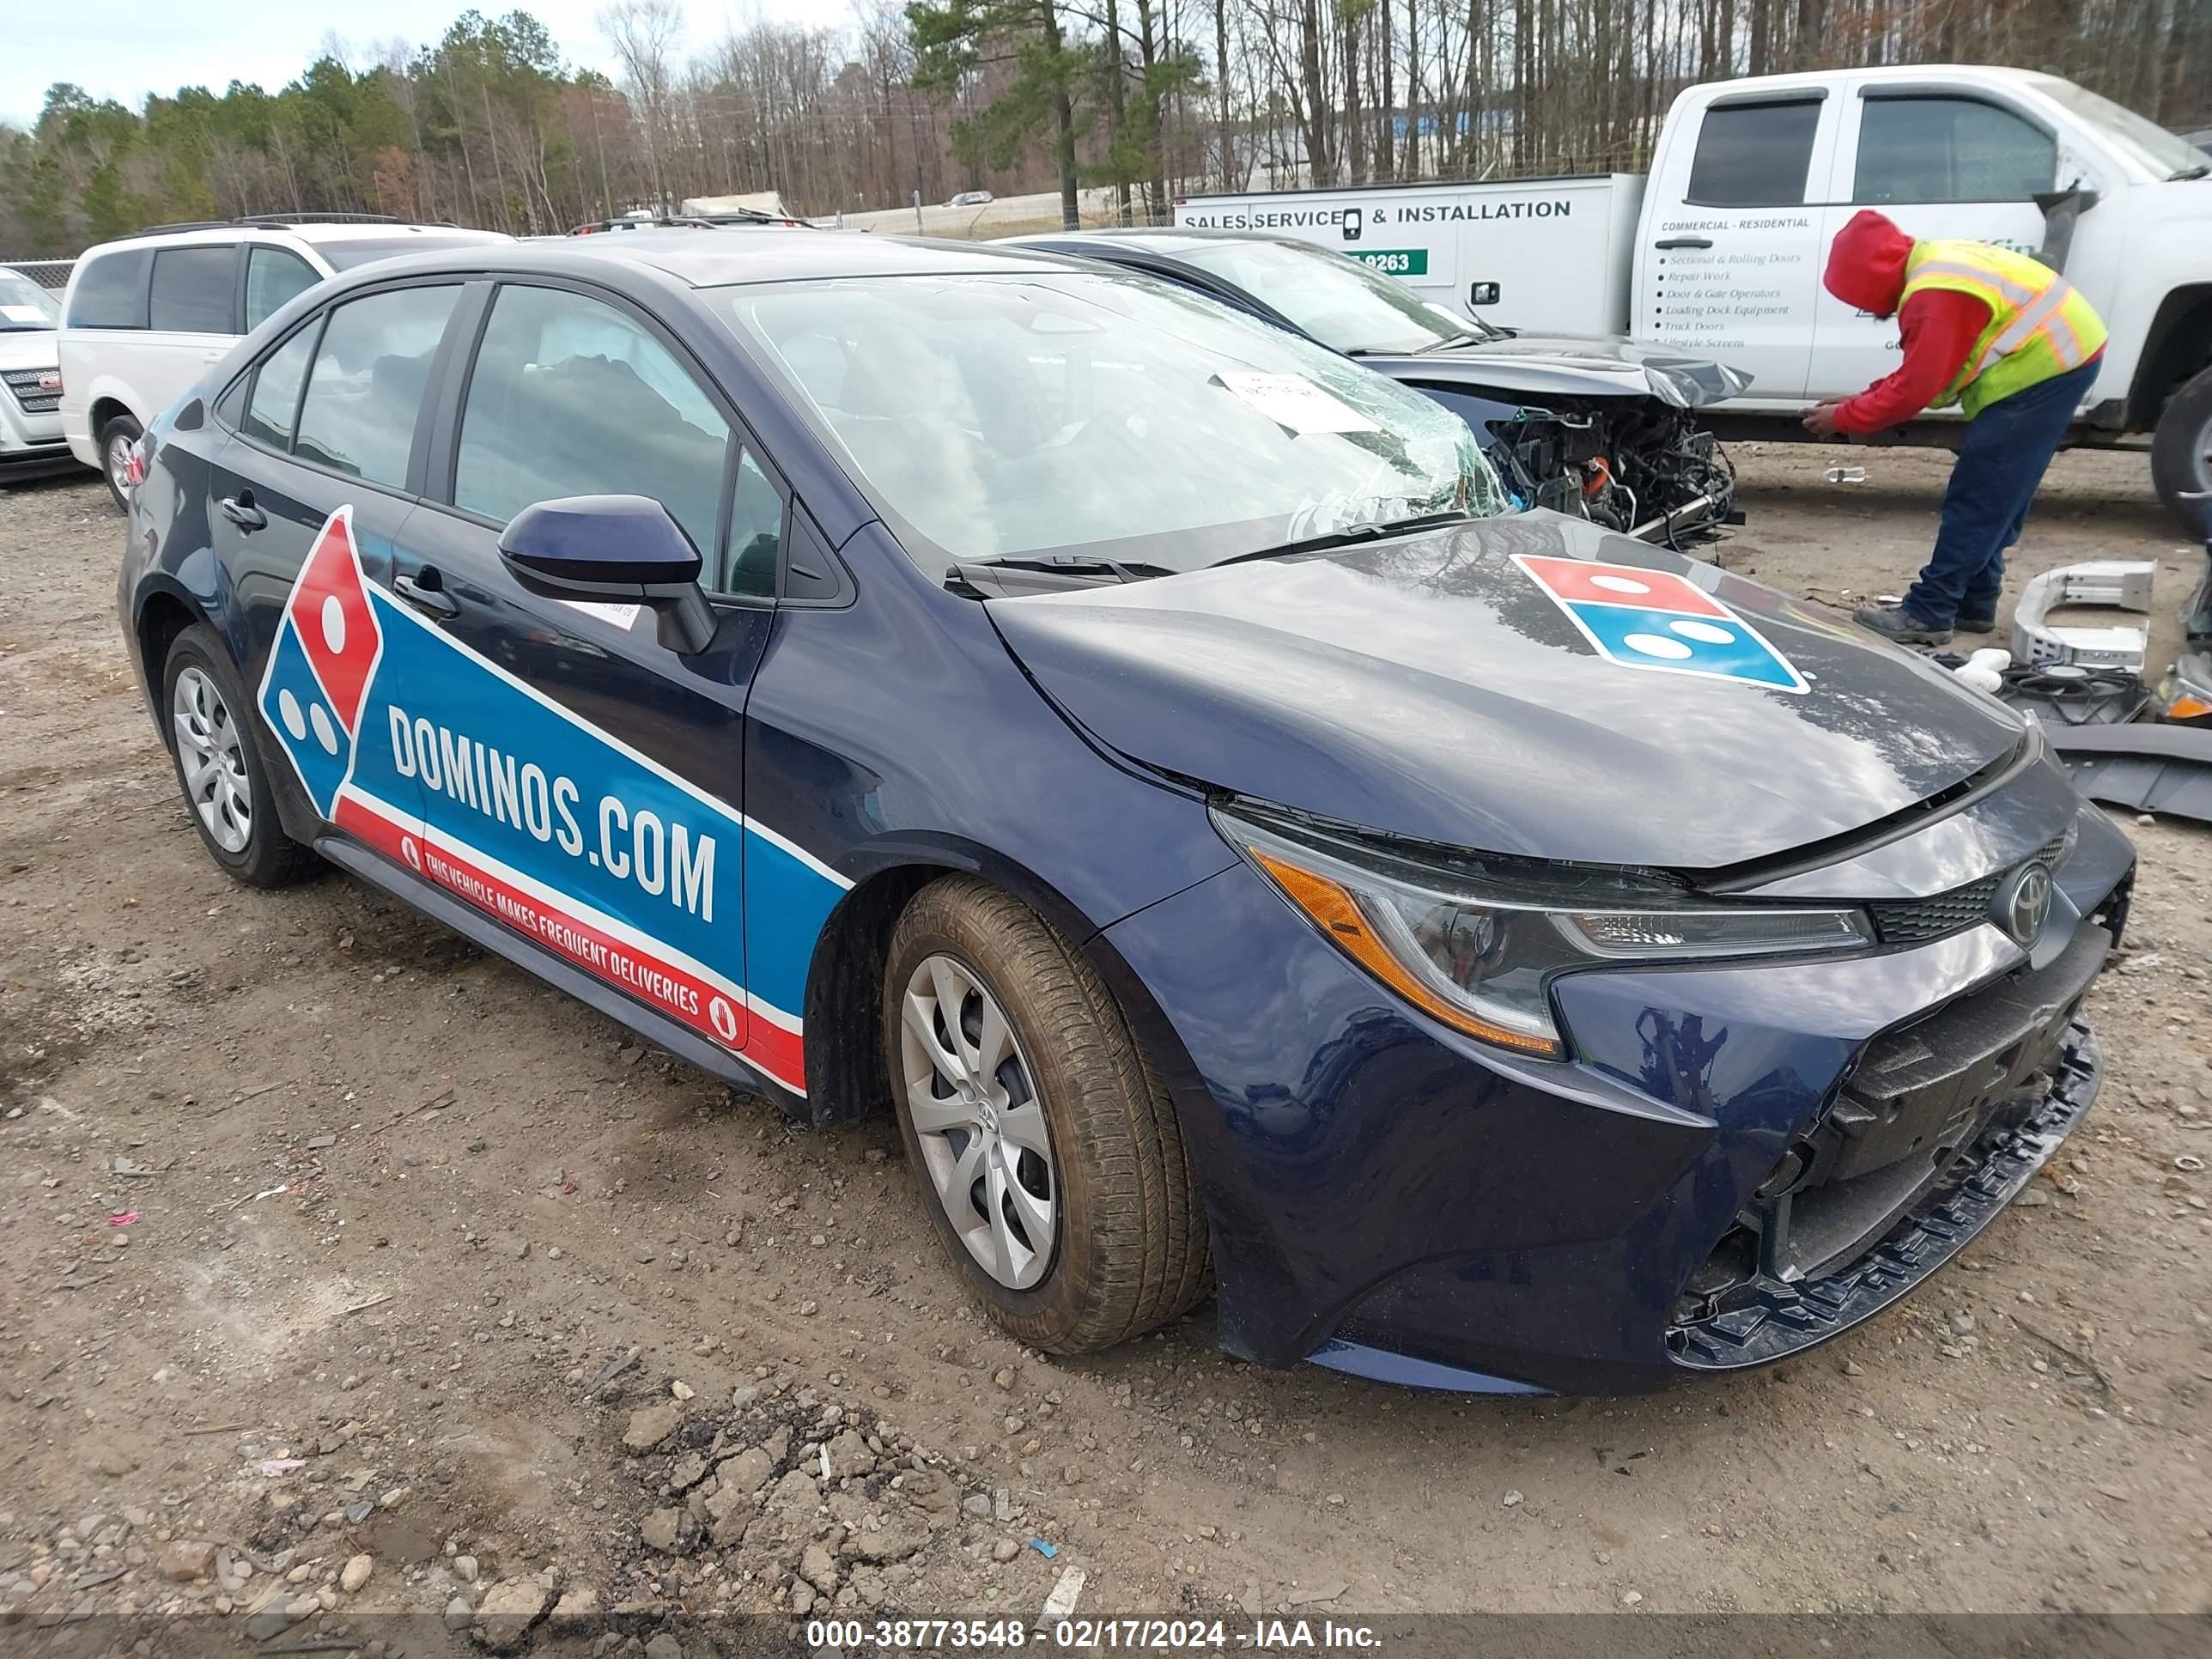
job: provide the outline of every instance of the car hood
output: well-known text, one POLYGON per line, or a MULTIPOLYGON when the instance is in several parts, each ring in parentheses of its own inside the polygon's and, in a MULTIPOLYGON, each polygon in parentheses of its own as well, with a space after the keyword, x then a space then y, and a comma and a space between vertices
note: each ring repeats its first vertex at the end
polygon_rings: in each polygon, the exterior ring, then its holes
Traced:
POLYGON ((1711 872, 1853 832, 1929 799, 2018 749, 2024 726, 2011 711, 1832 613, 1705 565, 1553 513, 1534 512, 1316 556, 1254 561, 1121 586, 986 602, 1003 640, 1048 696, 1103 744, 1161 772, 1389 834, 1500 854, 1711 872), (1623 630, 1644 640, 1747 636, 1774 654, 1729 650, 1683 665, 1630 666, 1623 630), (1666 600, 1667 610, 1627 617, 1618 604, 1570 610, 1577 592, 1609 600, 1626 580, 1666 600))
POLYGON ((1750 374, 1714 361, 1616 337, 1521 334, 1497 340, 1469 343, 1411 355, 1363 355, 1362 363, 1401 380, 1439 381, 1549 397, 1655 396, 1671 406, 1696 409, 1741 395, 1753 381, 1750 374))
POLYGON ((52 329, 10 330, 0 331, 0 369, 54 367, 58 362, 57 332, 52 329))

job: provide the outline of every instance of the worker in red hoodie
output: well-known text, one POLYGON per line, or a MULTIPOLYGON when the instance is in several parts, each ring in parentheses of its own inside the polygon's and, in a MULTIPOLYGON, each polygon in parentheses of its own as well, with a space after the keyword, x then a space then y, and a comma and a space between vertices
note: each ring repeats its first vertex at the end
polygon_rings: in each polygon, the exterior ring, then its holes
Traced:
POLYGON ((1947 644, 1954 630, 1985 634, 1995 629, 2007 548, 2017 541, 2036 490, 2073 417, 2097 376, 2107 331, 2087 301, 2058 274, 2029 257, 1984 242, 1914 240, 1878 211, 1862 210, 1842 228, 1832 246, 1824 285, 1838 300, 1880 318, 1899 317, 1904 358, 1897 370, 1852 398, 1825 401, 1807 413, 1802 424, 1818 436, 1869 434, 1955 402, 1969 417, 1944 496, 1934 553, 1899 604, 1862 605, 1855 614, 1860 623, 1901 643, 1947 644))

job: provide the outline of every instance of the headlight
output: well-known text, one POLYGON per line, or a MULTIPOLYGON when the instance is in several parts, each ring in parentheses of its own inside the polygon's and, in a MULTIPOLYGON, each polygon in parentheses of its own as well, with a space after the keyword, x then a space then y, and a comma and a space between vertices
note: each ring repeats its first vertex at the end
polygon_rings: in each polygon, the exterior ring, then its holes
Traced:
POLYGON ((1486 1042, 1535 1057, 1560 1058, 1565 1050, 1549 1006, 1548 984, 1562 970, 1626 960, 1662 962, 1806 953, 1867 947, 1875 941, 1865 915, 1858 910, 1702 904, 1659 873, 1442 854, 1435 863, 1390 853, 1301 824, 1294 829, 1216 807, 1215 824, 1335 946, 1401 996, 1442 1022, 1486 1042))

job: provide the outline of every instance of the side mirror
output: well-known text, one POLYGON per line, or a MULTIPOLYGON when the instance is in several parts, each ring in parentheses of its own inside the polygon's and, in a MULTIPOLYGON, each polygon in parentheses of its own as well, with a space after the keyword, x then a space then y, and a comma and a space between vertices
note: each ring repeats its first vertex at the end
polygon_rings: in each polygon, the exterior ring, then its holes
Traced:
POLYGON ((704 651, 715 632, 715 618, 699 586, 702 558, 684 532, 659 501, 639 495, 606 495, 556 499, 531 505, 510 521, 498 542, 503 562, 527 589, 548 597, 646 605, 655 611, 659 642, 681 655, 704 651))

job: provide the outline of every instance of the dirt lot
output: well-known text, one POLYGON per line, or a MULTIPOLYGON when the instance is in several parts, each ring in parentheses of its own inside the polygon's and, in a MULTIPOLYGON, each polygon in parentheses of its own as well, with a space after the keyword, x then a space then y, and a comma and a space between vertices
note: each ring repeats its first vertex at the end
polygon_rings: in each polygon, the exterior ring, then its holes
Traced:
MULTIPOLYGON (((411 1651, 445 1647, 445 1620, 514 1634, 560 1593, 695 1654, 734 1640, 725 1611, 787 1618, 794 1606, 1034 1616, 1068 1565, 1086 1571, 1081 1611, 1393 1615, 1433 1610, 2212 1610, 2207 1300, 2212 1114, 2212 839, 2203 829, 2125 822, 2144 859, 2132 951, 2093 998, 2113 1062, 2101 1103, 2045 1180, 1923 1295, 1801 1364, 1651 1398, 1510 1402, 1399 1393, 1310 1369, 1273 1373, 1220 1358, 1207 1307, 1156 1339, 1080 1364, 1024 1353, 969 1313, 938 1250, 889 1122, 809 1135, 346 878, 270 895, 232 886, 202 854, 125 665, 111 607, 120 521, 90 481, 0 495, 0 1646, 64 1640, 70 1614, 226 1610, 222 1629, 361 1640, 386 1613, 425 1620, 411 1651), (339 1570, 360 1556, 372 1576, 349 1592, 339 1570)), ((1926 549, 1944 458, 1879 452, 1868 485, 1824 485, 1830 454, 1784 448, 1742 455, 1751 522, 1725 560, 1787 589, 1831 598, 1899 587, 1926 549)), ((2179 605, 2195 556, 2156 508, 2137 458, 2074 455, 2057 465, 2021 564, 2107 555, 2157 558, 2163 605, 2179 605)))

